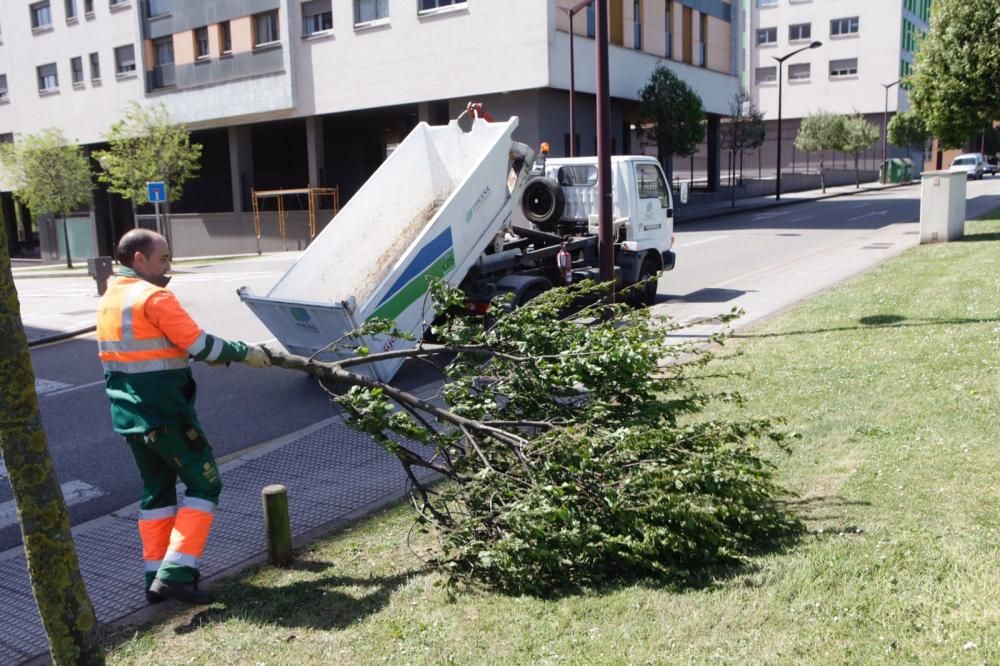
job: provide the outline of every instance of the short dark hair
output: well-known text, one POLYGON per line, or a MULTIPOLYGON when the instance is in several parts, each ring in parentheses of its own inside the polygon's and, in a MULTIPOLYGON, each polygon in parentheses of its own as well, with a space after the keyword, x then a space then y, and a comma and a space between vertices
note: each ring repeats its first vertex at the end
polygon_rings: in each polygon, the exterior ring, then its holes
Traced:
POLYGON ((141 228, 137 228, 129 231, 123 235, 118 244, 115 257, 118 262, 127 267, 131 268, 134 258, 135 252, 140 252, 144 255, 148 256, 152 250, 155 241, 158 236, 155 232, 141 228))

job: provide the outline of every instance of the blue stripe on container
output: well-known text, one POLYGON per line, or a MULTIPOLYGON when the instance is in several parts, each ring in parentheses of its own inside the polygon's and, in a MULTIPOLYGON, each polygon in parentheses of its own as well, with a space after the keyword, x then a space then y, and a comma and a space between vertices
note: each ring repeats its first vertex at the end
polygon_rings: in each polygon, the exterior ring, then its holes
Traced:
POLYGON ((451 227, 446 227, 444 231, 419 250, 417 254, 399 277, 393 284, 380 301, 379 306, 383 304, 414 278, 423 272, 443 254, 452 247, 452 240, 451 227))

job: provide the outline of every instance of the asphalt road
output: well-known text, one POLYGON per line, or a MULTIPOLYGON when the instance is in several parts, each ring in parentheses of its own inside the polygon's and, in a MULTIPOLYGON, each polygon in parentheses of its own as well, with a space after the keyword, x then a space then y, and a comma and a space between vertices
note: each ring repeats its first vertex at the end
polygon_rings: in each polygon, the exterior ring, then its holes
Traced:
MULTIPOLYGON (((706 307, 724 313, 735 303, 748 308, 748 321, 769 315, 801 297, 801 283, 808 278, 819 288, 839 279, 835 272, 809 273, 814 258, 832 266, 849 253, 865 252, 867 239, 901 222, 913 227, 906 234, 917 232, 919 185, 761 211, 680 225, 676 230, 678 267, 661 280, 658 309, 678 317, 706 307), (768 300, 749 300, 763 291, 768 300)), ((130 455, 122 439, 112 431, 94 340, 77 339, 33 350, 32 357, 37 377, 70 386, 41 396, 42 416, 60 480, 82 494, 69 509, 74 525, 106 514, 138 499, 140 486, 130 455)), ((314 383, 299 373, 280 370, 255 371, 238 364, 215 369, 196 363, 194 373, 199 386, 198 411, 218 457, 224 457, 295 431, 334 414, 328 398, 314 383)), ((291 254, 244 261, 226 261, 211 265, 183 264, 171 286, 205 330, 233 339, 263 341, 271 336, 234 294, 237 286, 246 285, 264 294, 298 255, 291 254)), ((25 309, 43 312, 47 302, 70 289, 68 279, 24 280, 18 286, 25 309)), ((975 217, 1000 206, 1000 179, 969 183, 968 217, 975 217)), ((3 523, 2 507, 11 499, 8 485, 0 482, 0 552, 20 543, 16 524, 3 523)), ((402 379, 412 386, 421 383, 418 376, 405 377, 405 367, 402 379)))

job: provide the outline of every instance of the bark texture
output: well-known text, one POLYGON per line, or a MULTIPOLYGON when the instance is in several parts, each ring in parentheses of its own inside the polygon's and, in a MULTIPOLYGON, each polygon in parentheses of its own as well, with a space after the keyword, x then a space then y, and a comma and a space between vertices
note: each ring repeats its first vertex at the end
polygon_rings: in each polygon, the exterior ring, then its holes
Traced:
POLYGON ((47 445, 47 439, 42 426, 34 376, 26 336, 22 326, 18 297, 14 286, 5 233, 0 235, 0 451, 8 469, 10 485, 16 502, 30 578, 37 605, 48 639, 52 659, 55 664, 104 664, 103 652, 98 638, 95 614, 83 581, 71 532, 68 511, 47 445))

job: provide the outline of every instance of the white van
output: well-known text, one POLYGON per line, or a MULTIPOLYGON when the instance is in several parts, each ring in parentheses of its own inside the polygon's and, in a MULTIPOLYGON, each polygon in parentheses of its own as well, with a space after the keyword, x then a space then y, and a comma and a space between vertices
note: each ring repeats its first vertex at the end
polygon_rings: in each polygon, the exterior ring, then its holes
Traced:
POLYGON ((985 161, 981 153, 971 153, 957 156, 952 162, 949 168, 950 172, 965 172, 968 177, 973 179, 982 180, 984 173, 984 169, 985 161))

